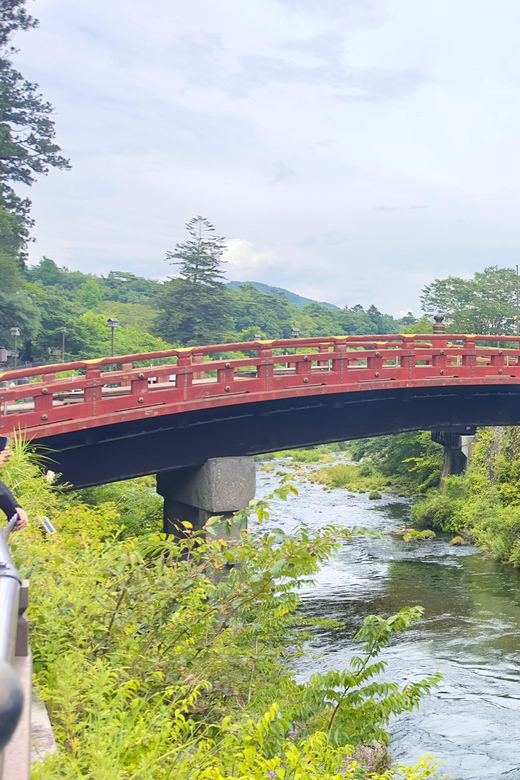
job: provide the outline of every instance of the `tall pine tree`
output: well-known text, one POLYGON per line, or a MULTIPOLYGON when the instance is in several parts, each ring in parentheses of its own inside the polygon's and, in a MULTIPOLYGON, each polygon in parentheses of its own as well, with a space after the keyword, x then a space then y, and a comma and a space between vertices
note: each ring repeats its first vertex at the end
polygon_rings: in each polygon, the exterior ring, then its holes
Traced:
POLYGON ((224 275, 221 267, 223 263, 222 256, 225 251, 224 238, 215 235, 215 227, 206 219, 198 215, 185 224, 190 237, 186 242, 177 244, 173 252, 167 252, 167 260, 180 267, 179 277, 166 282, 159 297, 159 305, 162 309, 156 319, 156 333, 171 343, 189 345, 202 345, 224 341, 232 327, 230 292, 222 281, 224 275))
POLYGON ((180 266, 179 276, 192 284, 200 284, 214 287, 222 284, 223 272, 220 268, 224 262, 221 258, 226 250, 224 244, 225 238, 215 235, 215 229, 211 222, 201 216, 196 216, 186 223, 186 227, 190 236, 189 240, 183 243, 178 243, 173 252, 168 251, 166 259, 172 261, 172 265, 180 266))

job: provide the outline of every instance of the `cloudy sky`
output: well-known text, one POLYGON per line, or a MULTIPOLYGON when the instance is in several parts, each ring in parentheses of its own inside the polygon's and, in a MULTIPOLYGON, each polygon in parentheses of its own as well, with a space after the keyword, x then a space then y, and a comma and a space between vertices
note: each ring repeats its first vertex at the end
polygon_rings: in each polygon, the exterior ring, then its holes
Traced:
POLYGON ((37 0, 29 6, 41 23, 39 29, 18 36, 16 65, 55 104, 58 140, 74 166, 70 172, 54 172, 31 188, 37 239, 30 252, 34 261, 44 254, 73 269, 103 273, 112 269, 161 278, 169 272, 164 252, 185 238, 184 223, 196 213, 208 217, 228 240, 228 278, 266 282, 340 305, 371 304, 391 313, 413 308, 418 313, 420 288, 438 275, 469 274, 490 264, 513 265, 520 260, 520 63, 519 0, 185 0, 37 0))

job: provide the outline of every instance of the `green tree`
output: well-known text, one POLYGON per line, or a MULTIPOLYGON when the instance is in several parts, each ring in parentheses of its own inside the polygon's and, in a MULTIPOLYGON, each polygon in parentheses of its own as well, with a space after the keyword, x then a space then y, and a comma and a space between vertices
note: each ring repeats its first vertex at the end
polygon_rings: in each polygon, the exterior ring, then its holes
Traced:
POLYGON ((61 289, 61 294, 74 301, 76 292, 80 286, 90 279, 94 279, 101 286, 102 279, 91 275, 87 275, 77 271, 71 271, 64 266, 60 268, 51 258, 43 257, 37 265, 26 268, 24 272, 25 278, 43 288, 53 286, 61 289))
POLYGON ((413 314, 411 310, 408 310, 407 314, 402 317, 399 321, 400 328, 412 327, 418 322, 417 318, 413 314))
POLYGON ((95 279, 91 278, 84 282, 78 289, 76 293, 77 300, 87 309, 95 309, 100 304, 103 299, 103 292, 100 286, 95 279))
POLYGON ((38 332, 40 325, 40 312, 27 293, 22 276, 19 269, 17 261, 14 255, 0 250, 0 346, 10 347, 12 340, 9 328, 20 327, 22 339, 19 343, 29 342, 23 350, 25 357, 30 357, 30 339, 38 332))
POLYGON ((200 345, 225 342, 232 328, 230 293, 224 285, 212 286, 201 284, 195 284, 184 279, 174 279, 165 283, 158 300, 160 310, 156 319, 155 331, 160 337, 173 344, 192 345, 200 345))
POLYGON ((42 288, 36 284, 26 283, 26 291, 33 305, 39 313, 39 328, 31 334, 31 354, 34 361, 47 361, 54 350, 61 350, 62 344, 62 333, 60 329, 64 326, 67 330, 66 339, 66 358, 75 358, 78 341, 76 333, 83 311, 79 303, 70 301, 62 296, 60 288, 52 287, 42 288))
POLYGON ((425 313, 431 315, 439 313, 444 314, 451 333, 463 333, 507 335, 516 332, 516 306, 517 278, 513 269, 492 266, 474 274, 473 279, 465 279, 451 276, 444 279, 437 279, 430 285, 424 287, 421 298, 422 306, 425 313))
POLYGON ((110 271, 106 278, 101 278, 98 282, 104 291, 106 298, 113 301, 117 301, 123 303, 138 304, 151 303, 155 298, 160 290, 160 285, 158 281, 137 276, 129 272, 117 271, 110 271))
POLYGON ((0 47, 6 47, 9 43, 13 34, 20 30, 28 30, 37 26, 38 22, 28 14, 25 8, 26 0, 1 0, 0 5, 0 47))
POLYGON ((179 275, 184 279, 193 284, 207 285, 212 287, 222 284, 223 273, 221 267, 223 261, 222 256, 226 249, 224 245, 224 238, 214 235, 216 229, 209 221, 201 216, 196 216, 186 223, 186 227, 191 238, 187 242, 177 244, 173 252, 167 251, 167 260, 171 260, 173 265, 180 266, 179 275))
MULTIPOLYGON (((418 321, 413 317, 414 322, 405 325, 399 329, 399 332, 405 334, 431 334, 433 331, 433 319, 424 314, 418 321)), ((408 318, 404 317, 401 321, 402 322, 408 318)))
POLYGON ((376 329, 376 333, 380 334, 383 333, 383 317, 382 313, 378 310, 376 306, 372 305, 368 308, 366 313, 374 325, 376 329))
MULTIPOLYGON (((107 325, 107 317, 87 310, 76 322, 67 337, 70 351, 74 352, 79 358, 86 359, 109 356, 111 349, 111 332, 107 325)), ((165 350, 171 347, 169 343, 152 335, 141 328, 121 325, 115 331, 115 355, 134 354, 142 352, 165 350)))
POLYGON ((407 432, 396 435, 362 439, 349 443, 349 450, 354 460, 369 459, 372 465, 385 476, 391 478, 394 484, 415 492, 423 492, 439 484, 443 453, 442 446, 433 442, 429 431, 419 431, 417 432, 407 432))
POLYGON ((191 238, 186 242, 177 244, 173 252, 167 251, 167 259, 173 260, 172 264, 180 266, 180 278, 172 279, 163 286, 158 302, 161 309, 156 321, 156 333, 170 342, 191 345, 213 343, 224 340, 232 328, 230 292, 222 282, 222 256, 225 250, 223 238, 214 235, 215 227, 206 219, 197 215, 185 225, 191 238))
POLYGON ((267 338, 288 338, 291 334, 292 318, 296 311, 296 307, 290 305, 283 294, 263 294, 252 284, 246 283, 240 287, 229 291, 234 327, 238 337, 241 341, 241 334, 252 329, 252 337, 256 333, 261 333, 267 338))
POLYGON ((60 148, 55 141, 55 127, 52 118, 53 106, 40 95, 38 85, 27 80, 12 66, 11 57, 17 51, 10 46, 11 37, 17 32, 36 27, 38 22, 25 11, 26 0, 0 0, 0 206, 16 218, 19 245, 23 248, 28 237, 30 201, 19 197, 12 188, 13 183, 23 183, 30 186, 36 181, 36 176, 47 173, 50 167, 65 169, 70 167, 68 160, 60 154, 60 148))
MULTIPOLYGON (((26 236, 26 225, 23 217, 18 214, 9 212, 7 209, 0 205, 0 251, 9 253, 14 257, 19 258, 24 245, 24 241, 26 236)), ((23 264, 18 261, 19 266, 23 264)))

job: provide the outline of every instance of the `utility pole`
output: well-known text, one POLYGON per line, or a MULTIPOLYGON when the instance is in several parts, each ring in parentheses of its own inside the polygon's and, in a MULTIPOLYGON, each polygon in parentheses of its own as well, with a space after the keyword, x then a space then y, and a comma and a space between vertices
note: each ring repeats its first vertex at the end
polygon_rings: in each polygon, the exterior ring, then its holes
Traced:
POLYGON ((519 336, 520 334, 520 322, 518 318, 518 264, 517 262, 516 269, 516 335, 519 336))
POLYGON ((9 330, 11 334, 14 338, 14 369, 18 368, 17 367, 17 356, 18 358, 17 349, 17 340, 20 335, 20 330, 18 327, 14 327, 9 330))
POLYGON ((62 363, 66 362, 65 361, 65 335, 67 331, 66 327, 60 327, 60 330, 62 334, 62 363))

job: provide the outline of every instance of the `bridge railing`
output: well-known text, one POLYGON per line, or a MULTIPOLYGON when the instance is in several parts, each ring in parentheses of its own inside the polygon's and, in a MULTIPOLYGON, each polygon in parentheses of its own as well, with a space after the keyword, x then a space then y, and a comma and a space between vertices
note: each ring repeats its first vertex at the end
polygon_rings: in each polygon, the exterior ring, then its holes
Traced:
POLYGON ((319 392, 320 387, 340 386, 344 390, 358 390, 384 381, 428 382, 503 376, 520 378, 520 350, 518 337, 507 336, 429 335, 391 335, 268 340, 184 348, 83 361, 6 372, 0 375, 0 433, 23 428, 29 437, 62 432, 76 428, 86 419, 90 427, 142 416, 190 410, 194 406, 236 403, 250 396, 258 400, 268 399, 274 393, 319 392), (29 384, 13 385, 20 378, 30 379, 29 384))

